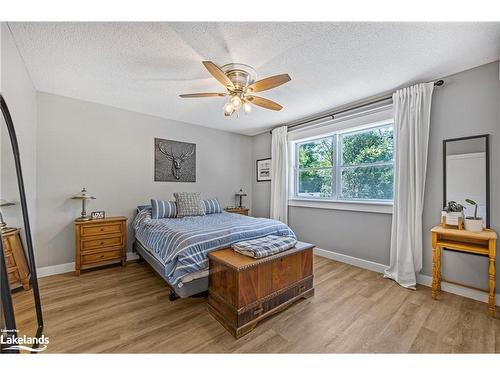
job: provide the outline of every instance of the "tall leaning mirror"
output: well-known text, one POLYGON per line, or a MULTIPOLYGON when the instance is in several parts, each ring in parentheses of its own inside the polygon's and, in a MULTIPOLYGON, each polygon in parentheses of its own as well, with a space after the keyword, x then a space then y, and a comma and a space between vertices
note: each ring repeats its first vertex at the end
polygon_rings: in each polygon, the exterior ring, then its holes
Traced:
POLYGON ((0 275, 1 301, 0 309, 1 349, 1 353, 33 353, 39 351, 37 338, 41 337, 43 329, 43 322, 31 233, 30 221, 21 165, 20 152, 13 121, 7 104, 0 93, 1 116, 0 143, 0 275))
POLYGON ((464 206, 464 217, 480 219, 480 225, 487 228, 490 228, 490 170, 489 147, 489 134, 449 139, 443 140, 443 165, 444 175, 443 190, 443 206, 446 206, 450 201, 454 201, 463 206, 464 206))

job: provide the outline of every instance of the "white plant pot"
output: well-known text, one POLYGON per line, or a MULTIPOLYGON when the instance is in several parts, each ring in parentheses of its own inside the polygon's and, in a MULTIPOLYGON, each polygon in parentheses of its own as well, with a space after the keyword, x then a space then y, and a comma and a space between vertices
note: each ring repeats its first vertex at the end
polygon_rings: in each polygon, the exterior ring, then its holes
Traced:
POLYGON ((478 219, 478 220, 475 219, 465 218, 465 228, 467 231, 476 232, 481 232, 483 229, 483 223, 482 219, 478 219))
POLYGON ((449 225, 453 225, 458 226, 459 224, 459 218, 463 216, 463 213, 461 212, 449 212, 447 213, 446 214, 446 224, 449 225))

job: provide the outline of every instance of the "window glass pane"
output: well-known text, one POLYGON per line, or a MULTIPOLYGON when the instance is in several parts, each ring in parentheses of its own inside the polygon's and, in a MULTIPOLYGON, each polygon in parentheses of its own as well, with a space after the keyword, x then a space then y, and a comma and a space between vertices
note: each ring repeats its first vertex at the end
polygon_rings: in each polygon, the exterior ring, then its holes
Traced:
POLYGON ((341 178, 342 190, 342 199, 362 199, 385 200, 393 200, 393 165, 386 165, 384 166, 378 166, 356 167, 342 168, 341 178))
POLYGON ((345 134, 340 137, 342 144, 342 165, 357 165, 367 163, 387 162, 393 160, 393 127, 392 126, 382 127, 364 131, 349 134, 345 134))
POLYGON ((298 147, 298 165, 300 169, 307 168, 314 168, 331 167, 333 164, 334 146, 332 137, 329 137, 302 144, 298 147))
POLYGON ((304 197, 321 198, 330 198, 332 194, 332 169, 320 169, 316 170, 299 171, 298 182, 298 196, 304 197))

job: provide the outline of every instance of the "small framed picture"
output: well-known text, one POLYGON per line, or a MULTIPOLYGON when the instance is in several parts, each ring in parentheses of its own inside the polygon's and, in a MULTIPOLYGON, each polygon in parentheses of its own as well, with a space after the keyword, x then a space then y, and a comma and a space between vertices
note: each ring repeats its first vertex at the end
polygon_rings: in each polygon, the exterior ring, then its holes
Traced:
POLYGON ((91 213, 91 218, 92 220, 103 219, 105 218, 105 211, 96 211, 91 213))
POLYGON ((268 159, 261 159, 256 161, 257 182, 267 181, 271 181, 271 158, 266 158, 268 159))

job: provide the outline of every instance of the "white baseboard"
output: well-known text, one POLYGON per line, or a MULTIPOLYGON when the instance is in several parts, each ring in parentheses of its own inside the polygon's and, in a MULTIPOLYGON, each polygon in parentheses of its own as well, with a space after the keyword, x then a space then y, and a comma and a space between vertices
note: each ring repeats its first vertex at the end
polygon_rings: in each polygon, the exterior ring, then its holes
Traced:
POLYGON ((315 247, 314 253, 319 256, 345 263, 362 268, 370 270, 375 272, 382 273, 389 266, 378 263, 358 258, 335 252, 315 247))
MULTIPOLYGON (((62 264, 51 266, 41 267, 37 268, 37 274, 38 278, 60 274, 75 271, 75 265, 74 261, 69 263, 62 264)), ((127 252, 127 261, 134 260, 138 259, 138 254, 131 252, 127 252)))
POLYGON ((139 259, 139 255, 137 253, 131 252, 127 252, 127 261, 130 261, 139 259))
MULTIPOLYGON (((383 273, 388 266, 378 263, 362 259, 331 251, 326 250, 319 248, 315 248, 314 253, 319 256, 345 263, 379 273, 383 273)), ((488 303, 488 293, 479 290, 445 282, 442 282, 442 290, 447 292, 465 297, 482 302, 488 303)), ((431 286, 432 282, 432 277, 424 274, 419 274, 417 277, 417 283, 426 286, 431 286)), ((500 306, 500 294, 496 294, 495 302, 497 306, 500 306)))
POLYGON ((37 268, 37 274, 38 278, 59 274, 70 272, 75 270, 75 265, 74 261, 69 263, 62 264, 51 266, 41 267, 37 268))

